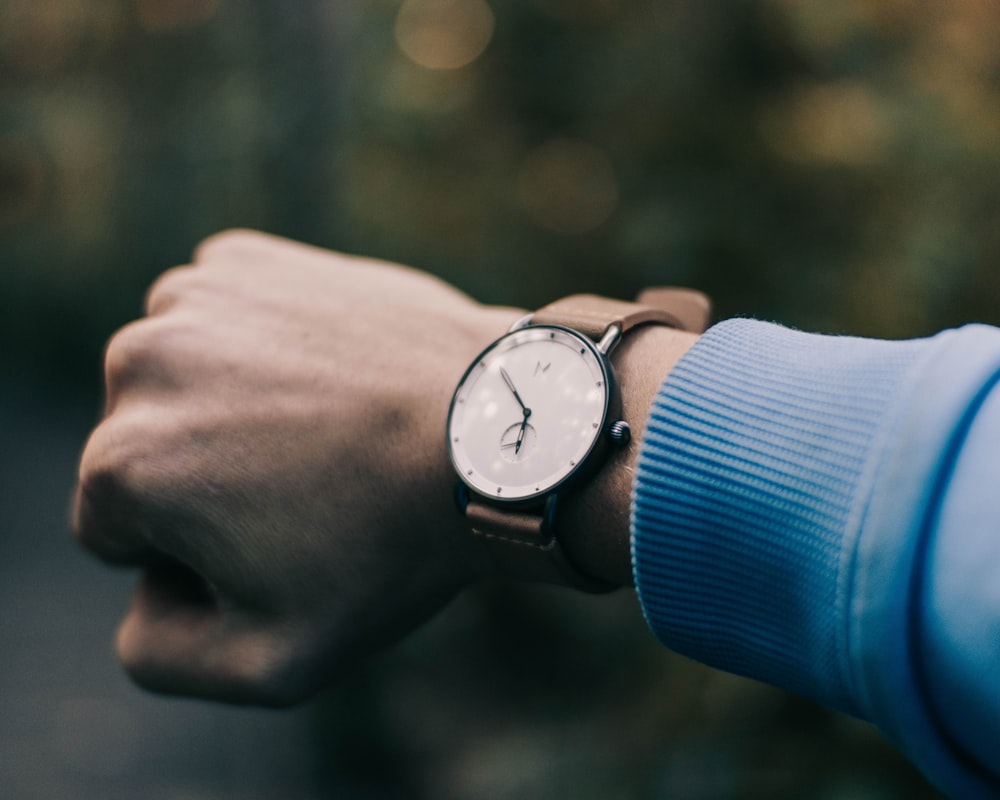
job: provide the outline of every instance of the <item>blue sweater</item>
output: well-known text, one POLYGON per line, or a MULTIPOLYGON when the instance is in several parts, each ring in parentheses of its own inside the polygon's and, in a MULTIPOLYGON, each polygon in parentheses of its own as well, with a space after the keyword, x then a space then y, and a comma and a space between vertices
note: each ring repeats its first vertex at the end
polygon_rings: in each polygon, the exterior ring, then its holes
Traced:
POLYGON ((806 334, 755 321, 731 320, 713 327, 674 368, 654 404, 640 452, 632 502, 633 560, 637 590, 650 626, 665 645, 707 664, 781 686, 875 723, 944 791, 957 798, 1000 797, 1000 390, 1000 330, 975 325, 922 340, 892 342, 806 334))

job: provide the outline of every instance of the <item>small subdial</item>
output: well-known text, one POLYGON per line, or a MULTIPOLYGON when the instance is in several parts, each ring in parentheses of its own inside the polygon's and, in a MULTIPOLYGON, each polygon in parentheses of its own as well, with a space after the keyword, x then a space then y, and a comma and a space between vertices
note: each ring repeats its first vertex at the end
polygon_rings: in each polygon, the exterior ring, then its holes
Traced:
POLYGON ((524 422, 519 422, 511 425, 505 430, 500 439, 500 451, 504 459, 510 462, 521 462, 528 458, 533 451, 537 438, 537 434, 533 426, 524 422))

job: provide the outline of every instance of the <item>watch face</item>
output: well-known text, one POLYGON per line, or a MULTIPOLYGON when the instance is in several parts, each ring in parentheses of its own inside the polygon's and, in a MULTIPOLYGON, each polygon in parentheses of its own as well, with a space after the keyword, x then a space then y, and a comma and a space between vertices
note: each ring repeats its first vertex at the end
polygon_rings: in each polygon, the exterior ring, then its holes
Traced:
POLYGON ((610 372, 606 361, 588 339, 569 329, 553 326, 533 326, 507 334, 492 345, 471 366, 456 389, 449 417, 449 447, 453 464, 464 482, 477 493, 502 501, 526 501, 558 487, 581 466, 595 446, 603 430, 611 399, 610 372))

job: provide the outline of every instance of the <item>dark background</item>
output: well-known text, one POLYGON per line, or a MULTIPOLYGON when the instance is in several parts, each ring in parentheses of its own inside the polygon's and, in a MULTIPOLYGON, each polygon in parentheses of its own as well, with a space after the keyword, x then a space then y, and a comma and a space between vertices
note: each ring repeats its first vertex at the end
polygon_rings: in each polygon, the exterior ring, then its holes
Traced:
POLYGON ((100 407, 100 355, 106 337, 140 311, 144 289, 161 270, 186 261, 197 240, 224 227, 246 226, 429 269, 485 301, 532 307, 578 289, 625 297, 650 283, 697 285, 715 296, 719 316, 753 315, 812 330, 893 337, 922 335, 967 321, 999 322, 1000 5, 970 0, 490 0, 326 0, 0 0, 0 794, 15 800, 265 798, 814 798, 821 800, 937 797, 877 734, 864 725, 772 689, 708 670, 666 652, 652 640, 630 595, 591 599, 556 590, 495 586, 468 593, 433 623, 310 704, 291 712, 266 712, 151 697, 132 687, 116 666, 110 644, 133 577, 90 561, 68 538, 64 517, 77 455, 100 407))

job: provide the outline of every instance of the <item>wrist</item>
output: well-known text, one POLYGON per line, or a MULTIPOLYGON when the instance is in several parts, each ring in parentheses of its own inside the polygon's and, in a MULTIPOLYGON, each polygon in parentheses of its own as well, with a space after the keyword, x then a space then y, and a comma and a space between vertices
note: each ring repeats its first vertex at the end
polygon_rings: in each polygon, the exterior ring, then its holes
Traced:
POLYGON ((613 359, 622 389, 622 417, 630 425, 632 433, 629 443, 613 454, 593 479, 566 496, 562 503, 558 532, 571 562, 584 573, 616 585, 633 585, 630 540, 630 508, 635 461, 653 402, 662 384, 674 366, 698 339, 698 334, 658 325, 639 327, 622 342, 613 359))

